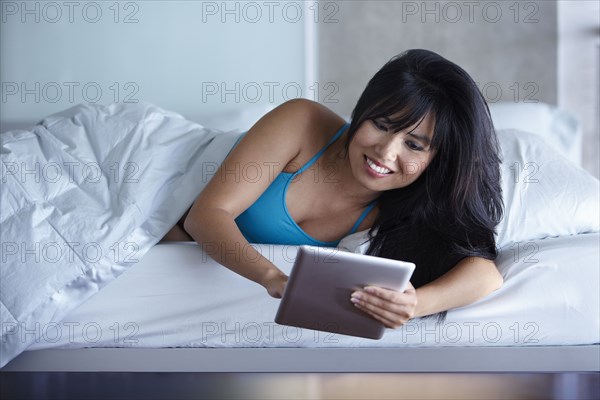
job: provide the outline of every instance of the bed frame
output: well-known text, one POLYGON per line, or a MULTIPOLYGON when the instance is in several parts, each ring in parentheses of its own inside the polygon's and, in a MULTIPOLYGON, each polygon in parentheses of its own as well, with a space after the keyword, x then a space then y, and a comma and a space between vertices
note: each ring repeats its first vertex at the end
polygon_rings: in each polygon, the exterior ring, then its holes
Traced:
POLYGON ((418 347, 396 348, 163 348, 151 349, 129 348, 111 348, 57 349, 26 351, 13 360, 3 368, 2 372, 225 372, 399 372, 534 372, 556 373, 577 372, 600 372, 600 345, 582 345, 578 346, 480 347, 418 347))

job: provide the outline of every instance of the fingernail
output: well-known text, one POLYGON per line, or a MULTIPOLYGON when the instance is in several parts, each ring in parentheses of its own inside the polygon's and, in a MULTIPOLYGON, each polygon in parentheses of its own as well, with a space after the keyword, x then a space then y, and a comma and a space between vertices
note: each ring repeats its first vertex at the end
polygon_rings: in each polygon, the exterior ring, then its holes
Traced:
POLYGON ((350 301, 356 305, 359 301, 359 299, 354 297, 351 297, 350 301))
POLYGON ((361 296, 360 292, 356 291, 352 293, 351 296, 353 298, 355 298, 360 299, 361 297, 361 296))
POLYGON ((375 293, 375 289, 372 287, 365 287, 363 290, 369 293, 375 293))

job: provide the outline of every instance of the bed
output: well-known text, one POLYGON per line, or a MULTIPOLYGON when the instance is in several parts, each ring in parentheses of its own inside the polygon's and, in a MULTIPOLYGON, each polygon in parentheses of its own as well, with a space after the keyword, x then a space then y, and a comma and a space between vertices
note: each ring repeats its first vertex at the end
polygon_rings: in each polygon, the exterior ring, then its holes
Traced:
MULTIPOLYGON (((279 301, 266 296, 263 288, 232 274, 212 261, 198 262, 206 257, 196 245, 188 243, 172 243, 155 245, 140 262, 130 268, 112 283, 51 328, 40 330, 39 340, 4 369, 10 371, 82 371, 290 372, 533 372, 599 371, 600 353, 597 345, 598 333, 590 321, 598 303, 584 314, 573 310, 583 307, 560 295, 545 296, 542 292, 552 285, 560 293, 560 283, 568 272, 564 266, 580 262, 597 273, 598 256, 591 250, 600 238, 597 233, 529 242, 539 251, 514 263, 511 247, 504 247, 499 266, 507 281, 504 287, 477 304, 450 312, 445 322, 438 324, 436 320, 414 320, 402 329, 387 332, 382 341, 363 339, 278 325, 273 320, 279 301), (528 301, 533 296, 528 289, 547 300, 543 302, 528 301), (534 257, 537 261, 534 273, 529 263, 534 257)), ((288 273, 295 253, 293 247, 258 245, 259 251, 288 273)), ((593 290, 597 280, 578 282, 583 290, 593 290)))
MULTIPOLYGON (((450 311, 442 323, 433 318, 415 319, 400 329, 390 330, 378 341, 275 325, 273 321, 279 300, 270 298, 261 286, 238 276, 215 263, 193 243, 157 243, 205 185, 242 131, 210 129, 148 103, 132 105, 81 105, 48 117, 35 127, 2 133, 2 273, 0 310, 2 314, 2 371, 332 372, 600 372, 599 181, 577 165, 577 150, 567 152, 568 158, 554 151, 577 136, 577 124, 550 106, 545 109, 548 136, 517 129, 498 129, 504 160, 502 170, 506 215, 498 228, 499 268, 506 281, 501 289, 471 305, 450 311)), ((289 272, 296 250, 293 246, 252 244, 284 271, 289 272)), ((365 252, 365 232, 358 232, 339 243, 343 251, 365 252)), ((496 107, 494 116, 506 111, 496 107)))

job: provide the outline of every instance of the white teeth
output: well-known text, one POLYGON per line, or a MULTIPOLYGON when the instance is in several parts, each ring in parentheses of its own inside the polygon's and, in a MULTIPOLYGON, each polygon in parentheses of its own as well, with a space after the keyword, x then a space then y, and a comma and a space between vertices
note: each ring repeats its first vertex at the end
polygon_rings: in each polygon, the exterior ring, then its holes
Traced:
POLYGON ((372 169, 381 174, 387 174, 391 172, 389 169, 377 166, 375 163, 368 158, 366 158, 367 162, 367 163, 370 167, 372 169))

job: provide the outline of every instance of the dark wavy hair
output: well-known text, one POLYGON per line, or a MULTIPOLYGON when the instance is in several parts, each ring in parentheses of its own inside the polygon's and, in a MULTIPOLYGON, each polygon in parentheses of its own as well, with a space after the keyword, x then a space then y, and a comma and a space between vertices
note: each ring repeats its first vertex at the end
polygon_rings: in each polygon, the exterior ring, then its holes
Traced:
POLYGON ((383 192, 378 199, 379 214, 369 232, 370 244, 366 254, 414 262, 417 268, 410 282, 417 288, 438 278, 467 256, 476 256, 494 260, 497 255, 494 233, 503 213, 503 207, 500 179, 500 157, 499 147, 487 104, 472 78, 460 67, 431 51, 414 48, 397 55, 384 65, 369 82, 353 110, 345 149, 347 154, 349 145, 360 125, 374 119, 385 118, 391 132, 399 132, 420 123, 429 113, 434 118, 434 130, 430 149, 435 152, 433 159, 416 181, 406 187, 383 192))

